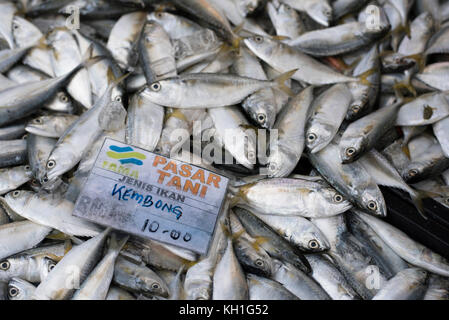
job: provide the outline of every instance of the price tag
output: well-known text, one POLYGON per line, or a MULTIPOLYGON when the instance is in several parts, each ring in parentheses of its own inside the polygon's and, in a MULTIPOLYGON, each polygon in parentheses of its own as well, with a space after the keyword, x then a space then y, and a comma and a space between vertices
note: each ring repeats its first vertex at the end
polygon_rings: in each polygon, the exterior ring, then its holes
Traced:
POLYGON ((169 158, 107 138, 104 143, 75 205, 73 215, 132 234, 188 249, 203 255, 207 253, 219 213, 226 194, 229 179, 199 167, 169 158))

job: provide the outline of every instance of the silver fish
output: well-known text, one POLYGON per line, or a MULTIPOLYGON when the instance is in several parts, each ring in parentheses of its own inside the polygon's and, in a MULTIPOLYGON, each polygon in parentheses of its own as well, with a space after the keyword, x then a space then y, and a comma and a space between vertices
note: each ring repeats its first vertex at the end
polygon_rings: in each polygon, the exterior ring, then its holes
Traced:
POLYGON ((358 212, 357 215, 371 227, 387 244, 393 251, 410 264, 436 274, 447 277, 449 273, 449 262, 445 259, 422 245, 409 238, 406 234, 401 231, 377 218, 368 215, 364 213, 358 212))
POLYGON ((324 92, 314 100, 313 105, 310 111, 310 116, 305 136, 306 136, 306 144, 311 153, 317 153, 326 147, 334 138, 347 114, 352 97, 351 93, 345 84, 336 84, 324 92))
POLYGON ((88 240, 70 250, 64 257, 53 269, 49 274, 45 280, 38 285, 32 297, 33 299, 52 300, 62 300, 70 298, 75 291, 77 286, 84 281, 99 259, 101 254, 101 250, 106 239, 111 229, 107 229, 95 237, 88 240))
POLYGON ((331 143, 330 145, 318 153, 309 155, 310 160, 314 166, 321 175, 347 199, 351 201, 359 207, 378 216, 386 216, 387 210, 384 198, 378 186, 369 174, 360 163, 355 162, 350 164, 342 164, 339 155, 339 150, 337 145, 331 143))
POLYGON ((313 100, 313 86, 305 89, 288 103, 278 116, 275 124, 274 129, 278 131, 278 138, 275 142, 275 146, 270 145, 270 154, 267 160, 267 165, 269 176, 273 178, 278 177, 286 177, 294 170, 302 156, 305 144, 305 131, 306 123, 311 105, 313 100))
POLYGON ((384 287, 371 299, 373 300, 419 300, 423 296, 426 286, 427 272, 421 269, 413 268, 409 268, 411 269, 406 269, 400 272, 386 283, 384 287))
POLYGON ((356 81, 356 79, 339 73, 311 57, 285 44, 270 38, 261 36, 255 36, 250 38, 246 38, 244 41, 246 45, 255 55, 275 69, 281 72, 287 72, 288 70, 297 69, 298 71, 292 75, 292 79, 313 85, 322 85, 336 83, 356 81))
POLYGON ((288 290, 281 284, 275 281, 260 277, 252 274, 248 274, 247 277, 249 292, 249 300, 300 300, 298 297, 288 290))
POLYGON ((19 278, 13 278, 8 284, 8 298, 11 300, 31 300, 32 296, 34 293, 36 289, 36 287, 32 284, 26 281, 19 278))

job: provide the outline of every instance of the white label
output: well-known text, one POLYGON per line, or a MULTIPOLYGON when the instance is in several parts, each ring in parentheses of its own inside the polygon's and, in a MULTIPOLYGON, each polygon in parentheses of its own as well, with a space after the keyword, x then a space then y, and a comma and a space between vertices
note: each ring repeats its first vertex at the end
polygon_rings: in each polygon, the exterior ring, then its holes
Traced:
POLYGON ((181 161, 174 160, 107 138, 103 145, 87 180, 77 200, 73 214, 91 221, 136 235, 170 244, 194 251, 201 254, 206 254, 214 231, 217 218, 227 191, 228 179, 207 170, 181 161))

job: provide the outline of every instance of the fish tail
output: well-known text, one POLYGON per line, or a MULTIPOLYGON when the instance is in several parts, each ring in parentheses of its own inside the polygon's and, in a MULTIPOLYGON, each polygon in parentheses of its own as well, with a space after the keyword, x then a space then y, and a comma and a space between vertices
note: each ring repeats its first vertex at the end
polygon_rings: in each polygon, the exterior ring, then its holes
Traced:
POLYGON ((411 199, 416 208, 422 217, 426 220, 428 220, 428 218, 425 214, 424 212, 423 199, 429 197, 429 193, 428 193, 424 191, 419 191, 413 190, 413 192, 410 192, 411 199))
MULTIPOLYGON (((130 76, 131 72, 129 72, 125 74, 117 78, 116 79, 114 75, 112 75, 112 83, 114 87, 116 86, 128 77, 130 76)), ((111 70, 110 68, 109 70, 111 70)))
POLYGON ((244 31, 244 26, 245 22, 243 21, 233 29, 234 36, 232 42, 232 47, 238 51, 239 51, 241 41, 243 40, 243 37, 239 36, 239 34, 243 29, 244 31))
POLYGON ((120 241, 117 240, 117 236, 116 233, 112 233, 110 239, 109 247, 108 249, 108 253, 112 253, 116 255, 117 255, 129 239, 129 235, 124 236, 120 241))
POLYGON ((102 60, 106 58, 105 56, 97 56, 93 57, 93 46, 91 43, 88 48, 84 54, 83 53, 82 61, 78 67, 77 68, 79 69, 84 68, 88 68, 93 65, 102 60))
POLYGON ((282 74, 273 80, 276 85, 276 88, 284 92, 290 96, 291 97, 295 96, 291 89, 287 86, 286 86, 285 82, 290 79, 291 79, 294 74, 299 70, 297 69, 293 69, 295 70, 292 70, 282 74))
POLYGON ((377 72, 376 68, 372 68, 364 72, 360 75, 358 77, 360 83, 367 86, 373 85, 372 84, 368 79, 370 76, 377 72))

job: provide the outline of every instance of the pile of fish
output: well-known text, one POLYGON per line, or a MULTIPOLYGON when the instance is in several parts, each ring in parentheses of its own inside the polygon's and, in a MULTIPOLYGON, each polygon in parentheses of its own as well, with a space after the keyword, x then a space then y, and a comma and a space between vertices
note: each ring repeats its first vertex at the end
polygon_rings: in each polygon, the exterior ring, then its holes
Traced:
POLYGON ((0 273, 0 298, 16 300, 35 299, 252 299, 314 300, 365 299, 449 299, 449 261, 382 220, 389 212, 379 185, 403 190, 423 215, 422 199, 430 197, 449 209, 449 1, 429 0, 119 0, 1 0, 0 5, 0 273), (124 234, 72 216, 73 206, 106 137, 196 164, 232 179, 208 254, 204 257, 177 247, 124 234), (206 134, 214 139, 200 142, 201 155, 182 157, 177 153, 184 145, 206 134), (250 130, 261 133, 235 141, 225 134, 230 129, 242 134, 250 130), (211 147, 235 161, 223 165, 211 147), (259 143, 269 140, 267 151, 261 155, 259 143), (188 133, 180 139, 172 139, 179 129, 188 133))

